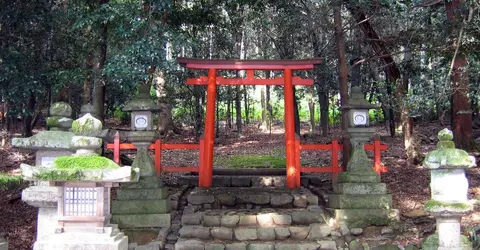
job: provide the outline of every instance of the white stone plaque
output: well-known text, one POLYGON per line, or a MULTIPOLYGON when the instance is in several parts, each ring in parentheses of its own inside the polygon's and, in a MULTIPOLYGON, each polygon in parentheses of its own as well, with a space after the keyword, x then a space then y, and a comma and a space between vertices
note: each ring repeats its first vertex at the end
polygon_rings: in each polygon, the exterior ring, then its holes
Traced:
POLYGON ((353 122, 355 126, 363 126, 367 125, 367 119, 368 111, 354 111, 353 114, 353 122))
POLYGON ((148 119, 147 115, 135 115, 134 121, 135 123, 135 128, 147 128, 148 126, 148 119))

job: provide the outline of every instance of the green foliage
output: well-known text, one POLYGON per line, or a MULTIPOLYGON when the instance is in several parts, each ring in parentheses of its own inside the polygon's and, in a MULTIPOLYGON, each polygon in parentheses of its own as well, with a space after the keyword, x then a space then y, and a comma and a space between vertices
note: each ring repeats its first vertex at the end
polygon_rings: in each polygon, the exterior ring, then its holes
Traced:
POLYGON ((22 181, 22 176, 16 175, 12 175, 5 173, 0 173, 0 190, 4 190, 7 189, 20 185, 22 181))
POLYGON ((285 168, 286 163, 285 162, 285 158, 280 156, 260 155, 236 155, 229 157, 216 159, 216 164, 224 166, 231 168, 285 168))
POLYGON ((41 180, 54 180, 71 181, 80 180, 83 176, 82 172, 78 169, 65 169, 57 170, 53 169, 50 171, 46 171, 39 173, 35 174, 34 177, 41 180))
POLYGON ((94 169, 110 169, 119 168, 119 166, 111 160, 105 157, 99 156, 63 156, 55 159, 54 164, 55 168, 63 170, 72 170, 79 169, 77 170, 94 169))

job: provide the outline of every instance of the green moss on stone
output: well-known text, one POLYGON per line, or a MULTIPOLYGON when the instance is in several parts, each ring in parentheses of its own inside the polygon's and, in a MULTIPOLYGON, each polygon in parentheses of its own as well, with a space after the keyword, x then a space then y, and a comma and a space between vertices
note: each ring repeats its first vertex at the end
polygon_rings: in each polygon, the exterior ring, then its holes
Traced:
POLYGON ((448 130, 450 129, 444 128, 443 130, 439 131, 438 135, 438 139, 441 141, 449 141, 453 140, 453 135, 452 131, 448 130))
POLYGON ((58 116, 51 116, 53 117, 48 117, 46 121, 47 126, 50 127, 58 127, 59 125, 59 120, 62 118, 58 116))
MULTIPOLYGON (((438 233, 425 237, 421 244, 421 249, 424 250, 437 250, 439 247, 439 237, 438 233)), ((465 235, 460 235, 460 246, 459 250, 463 250, 472 249, 472 244, 465 235)))
POLYGON ((34 175, 35 178, 42 180, 50 180, 65 181, 69 181, 80 180, 83 176, 82 172, 78 169, 64 169, 56 170, 58 169, 53 169, 49 171, 44 171, 40 173, 34 175))
POLYGON ((459 212, 464 211, 468 211, 473 209, 473 205, 469 203, 463 202, 458 202, 454 203, 446 202, 435 200, 428 200, 424 205, 424 207, 426 211, 430 211, 432 212, 445 210, 450 211, 457 211, 459 212))
POLYGON ((50 115, 54 116, 58 116, 71 117, 72 112, 72 108, 71 107, 68 103, 62 102, 55 102, 57 103, 53 103, 50 108, 50 115))
POLYGON ((0 173, 0 190, 8 189, 12 187, 13 186, 17 186, 21 183, 22 179, 22 176, 16 175, 12 175, 4 173, 0 173))
POLYGON ((111 160, 105 157, 95 155, 93 156, 65 156, 59 157, 55 159, 54 164, 56 169, 78 169, 82 170, 89 169, 109 169, 120 168, 117 164, 111 160))

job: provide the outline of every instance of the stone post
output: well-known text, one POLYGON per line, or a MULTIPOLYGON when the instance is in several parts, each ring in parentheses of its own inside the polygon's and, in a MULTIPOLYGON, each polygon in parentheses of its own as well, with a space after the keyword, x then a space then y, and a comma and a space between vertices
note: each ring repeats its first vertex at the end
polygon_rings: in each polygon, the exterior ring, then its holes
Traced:
POLYGON ((439 141, 437 145, 437 149, 429 153, 423 162, 423 166, 431 170, 431 199, 425 204, 424 209, 435 216, 437 225, 437 233, 425 239, 422 245, 422 249, 437 249, 442 250, 465 249, 471 249, 471 245, 466 238, 462 239, 460 223, 463 215, 469 212, 473 209, 473 203, 469 201, 467 197, 468 191, 468 181, 465 175, 465 169, 476 166, 475 158, 468 155, 464 150, 455 149, 452 131, 445 129, 438 133, 439 141))
POLYGON ((373 170, 373 165, 370 161, 364 149, 364 144, 375 134, 375 128, 369 127, 368 110, 379 106, 368 103, 364 98, 359 87, 353 87, 349 103, 341 108, 348 110, 349 127, 348 131, 353 148, 352 153, 348 162, 346 171, 339 175, 338 182, 333 184, 334 193, 328 196, 328 207, 332 209, 335 215, 336 222, 340 224, 345 224, 351 227, 365 227, 371 225, 386 225, 399 219, 398 214, 398 210, 392 209, 392 195, 387 193, 386 183, 380 183, 380 175, 373 170))

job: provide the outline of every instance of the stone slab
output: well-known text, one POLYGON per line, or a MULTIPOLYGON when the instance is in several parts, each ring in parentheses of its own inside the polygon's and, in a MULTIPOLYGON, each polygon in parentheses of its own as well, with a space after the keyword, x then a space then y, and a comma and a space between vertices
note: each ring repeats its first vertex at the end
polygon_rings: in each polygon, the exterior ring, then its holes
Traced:
POLYGON ((22 191, 22 200, 29 205, 36 207, 46 207, 57 208, 57 202, 59 198, 58 187, 40 186, 30 186, 22 191))
POLYGON ((180 240, 176 242, 175 246, 175 250, 204 250, 205 248, 204 244, 202 241, 194 239, 190 239, 186 240, 180 240))
POLYGON ((111 213, 114 215, 139 214, 164 214, 170 212, 170 199, 164 200, 115 200, 111 201, 111 213))
POLYGON ((165 186, 164 184, 158 177, 154 176, 141 176, 138 182, 124 183, 120 184, 121 189, 125 188, 130 189, 152 189, 161 188, 165 186))
POLYGON ((171 225, 171 214, 142 214, 144 215, 138 214, 129 215, 112 215, 112 223, 118 224, 119 228, 128 228, 149 227, 165 227, 171 225))
POLYGON ((168 188, 164 187, 163 188, 149 189, 129 189, 123 188, 118 190, 117 193, 117 200, 157 200, 164 199, 168 197, 168 188))
POLYGON ((330 194, 328 200, 328 208, 345 209, 388 209, 392 208, 392 194, 368 195, 352 195, 330 194))
POLYGON ((8 247, 8 242, 5 241, 5 240, 1 240, 4 242, 0 242, 0 250, 9 250, 8 247))
POLYGON ((231 185, 231 180, 232 178, 228 176, 213 176, 212 179, 212 186, 215 187, 230 187, 231 185))
POLYGON ((340 174, 338 178, 338 182, 341 183, 379 183, 380 181, 380 175, 374 172, 371 174, 360 174, 352 173, 347 171, 340 174))
POLYGON ((81 233, 75 232, 71 232, 69 233, 53 234, 46 238, 42 239, 36 241, 34 245, 33 250, 75 250, 79 249, 86 250, 128 250, 128 237, 123 235, 123 233, 119 233, 112 235, 104 233, 104 234, 81 233))
POLYGON ((399 210, 395 209, 327 209, 332 212, 337 223, 344 223, 350 228, 372 226, 372 225, 379 226, 383 226, 395 223, 400 220, 399 216, 400 214, 399 210))
POLYGON ((386 194, 387 192, 386 184, 384 183, 336 183, 338 184, 333 184, 333 187, 334 193, 341 194, 386 194))
POLYGON ((251 177, 247 176, 233 176, 231 179, 231 186, 234 187, 250 187, 251 185, 251 177))

